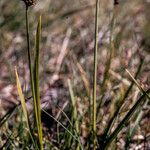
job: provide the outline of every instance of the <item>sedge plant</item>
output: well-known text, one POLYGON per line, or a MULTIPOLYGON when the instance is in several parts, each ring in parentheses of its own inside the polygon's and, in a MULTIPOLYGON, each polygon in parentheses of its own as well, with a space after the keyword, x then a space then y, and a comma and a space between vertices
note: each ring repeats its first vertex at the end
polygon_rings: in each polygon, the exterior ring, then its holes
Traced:
MULTIPOLYGON (((97 83, 97 66, 98 44, 99 10, 99 4, 100 0, 96 0, 95 10, 95 35, 94 39, 95 43, 94 51, 93 80, 93 88, 92 105, 90 109, 90 114, 88 119, 91 121, 92 127, 88 131, 91 136, 86 139, 87 145, 82 144, 82 137, 80 137, 82 133, 82 129, 80 129, 83 119, 84 115, 81 118, 76 105, 77 101, 77 97, 71 82, 72 81, 68 80, 69 92, 72 106, 70 111, 71 117, 71 120, 64 111, 60 111, 62 112, 60 116, 64 115, 68 123, 68 127, 60 122, 58 118, 50 114, 45 110, 40 107, 39 77, 39 65, 40 47, 41 25, 41 16, 39 19, 36 33, 36 37, 35 54, 34 59, 32 59, 30 44, 29 17, 29 9, 37 0, 23 0, 25 4, 26 8, 26 22, 27 46, 28 58, 30 74, 30 79, 32 95, 34 107, 34 124, 32 124, 27 110, 26 103, 27 100, 24 97, 21 87, 18 74, 16 69, 16 78, 18 93, 21 101, 7 113, 0 120, 0 127, 10 118, 12 114, 21 104, 26 124, 26 129, 31 140, 33 144, 26 147, 25 146, 29 144, 27 142, 23 147, 29 149, 34 147, 34 149, 42 150, 48 148, 43 146, 44 141, 49 139, 43 138, 41 119, 41 110, 51 118, 62 128, 63 137, 61 138, 61 134, 62 133, 58 132, 58 136, 61 140, 57 141, 58 146, 53 146, 53 142, 50 138, 49 144, 50 142, 51 147, 57 147, 56 149, 67 149, 73 148, 77 150, 84 149, 101 150, 105 150, 110 148, 113 141, 117 138, 119 134, 135 113, 136 113, 137 117, 134 128, 130 130, 132 132, 128 136, 126 140, 126 148, 128 148, 130 143, 129 143, 135 132, 137 126, 141 118, 143 105, 145 105, 145 98, 150 99, 149 92, 150 94, 150 90, 143 89, 137 81, 138 75, 139 75, 144 62, 143 59, 140 59, 140 63, 134 76, 134 78, 128 70, 127 71, 132 81, 131 81, 127 90, 123 93, 123 97, 118 97, 120 98, 120 102, 118 106, 110 117, 101 135, 98 134, 98 129, 96 124, 99 119, 99 109, 103 109, 101 104, 107 88, 107 82, 110 77, 109 74, 113 57, 113 52, 115 48, 115 38, 113 38, 113 29, 115 25, 116 9, 119 4, 118 0, 113 1, 115 7, 113 11, 113 16, 110 25, 110 42, 108 57, 105 68, 100 94, 100 101, 97 107, 97 101, 98 99, 96 91, 97 83), (124 116, 122 119, 117 122, 116 119, 119 115, 126 99, 129 95, 133 88, 134 84, 139 88, 142 94, 138 98, 133 105, 124 116), (62 139, 63 143, 58 144, 62 139), (67 139, 65 136, 67 133, 67 139), (66 131, 64 135, 64 130, 66 131), (89 140, 92 139, 92 142, 89 140)), ((79 68, 80 72, 88 97, 90 97, 91 93, 90 84, 87 79, 85 71, 82 68, 78 62, 77 67, 79 68)), ((11 142, 16 138, 14 136, 12 141, 10 134, 2 147, 3 148, 11 142)), ((61 119, 64 117, 60 117, 61 119)))
MULTIPOLYGON (((29 32, 30 34, 29 27, 29 19, 28 11, 30 6, 35 5, 33 4, 37 1, 35 0, 22 0, 25 2, 26 8, 25 15, 26 13, 26 25, 27 43, 28 61, 30 74, 30 78, 32 94, 34 107, 35 122, 35 126, 37 130, 38 136, 38 148, 41 150, 43 150, 43 146, 42 141, 43 143, 42 137, 42 133, 41 116, 40 100, 39 85, 39 55, 40 45, 41 27, 41 17, 39 17, 39 19, 37 29, 36 36, 35 55, 34 62, 31 61, 32 60, 30 46, 30 39, 29 32), (33 64, 34 63, 34 66, 33 64)), ((28 114, 24 115, 27 116, 27 115, 28 114)))

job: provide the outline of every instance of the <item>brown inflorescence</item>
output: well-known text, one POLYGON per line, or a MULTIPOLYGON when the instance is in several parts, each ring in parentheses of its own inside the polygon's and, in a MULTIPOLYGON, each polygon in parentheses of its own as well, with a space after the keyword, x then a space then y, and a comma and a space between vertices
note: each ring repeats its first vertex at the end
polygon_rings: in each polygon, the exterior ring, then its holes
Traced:
POLYGON ((36 0, 23 0, 25 3, 27 7, 28 7, 35 4, 36 0))
POLYGON ((114 0, 114 5, 119 5, 119 0, 114 0))

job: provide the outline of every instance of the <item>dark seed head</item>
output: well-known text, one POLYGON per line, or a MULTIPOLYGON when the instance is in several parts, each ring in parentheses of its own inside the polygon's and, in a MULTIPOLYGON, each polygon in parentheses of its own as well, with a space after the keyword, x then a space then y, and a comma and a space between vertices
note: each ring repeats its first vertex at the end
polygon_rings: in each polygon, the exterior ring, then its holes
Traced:
POLYGON ((114 5, 119 5, 119 0, 114 0, 114 5))
POLYGON ((36 0, 23 0, 27 7, 31 6, 35 4, 36 0))

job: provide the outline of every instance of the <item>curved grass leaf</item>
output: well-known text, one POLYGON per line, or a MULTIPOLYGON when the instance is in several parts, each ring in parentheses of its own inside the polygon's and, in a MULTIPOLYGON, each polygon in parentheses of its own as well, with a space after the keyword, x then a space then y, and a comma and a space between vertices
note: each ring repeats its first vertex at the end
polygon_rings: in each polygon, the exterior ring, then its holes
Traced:
POLYGON ((38 114, 36 116, 36 121, 37 125, 38 133, 39 142, 40 150, 43 150, 43 146, 42 141, 43 141, 42 138, 43 140, 42 135, 43 137, 42 132, 41 117, 41 112, 40 103, 41 105, 40 99, 39 84, 39 56, 40 46, 41 30, 41 15, 39 18, 36 34, 36 50, 34 64, 34 73, 33 71, 34 79, 34 86, 35 90, 34 88, 35 94, 34 107, 37 107, 33 110, 38 111, 34 113, 38 114))
POLYGON ((15 69, 16 79, 17 88, 19 97, 20 97, 21 104, 23 111, 23 112, 27 126, 29 133, 29 134, 34 145, 37 147, 34 140, 32 132, 30 123, 27 109, 25 100, 22 90, 19 78, 16 67, 15 69))

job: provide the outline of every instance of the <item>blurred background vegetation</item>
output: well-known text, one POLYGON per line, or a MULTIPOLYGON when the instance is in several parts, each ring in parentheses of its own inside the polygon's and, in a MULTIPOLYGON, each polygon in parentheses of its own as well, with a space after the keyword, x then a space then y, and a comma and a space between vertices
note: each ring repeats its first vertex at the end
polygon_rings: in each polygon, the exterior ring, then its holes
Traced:
MULTIPOLYGON (((35 37, 34 39, 37 24, 38 16, 42 14, 42 38, 40 56, 40 81, 41 95, 43 103, 48 102, 54 116, 58 115, 58 110, 55 106, 63 106, 65 102, 69 102, 70 97, 66 80, 70 77, 77 98, 78 106, 79 116, 83 115, 88 104, 87 99, 88 99, 82 76, 82 69, 85 71, 89 88, 92 89, 93 54, 94 42, 94 23, 95 1, 87 0, 38 0, 36 5, 30 8, 30 27, 31 43, 32 49, 34 49, 35 37)), ((103 125, 98 131, 100 135, 103 128, 107 122, 110 112, 110 101, 112 98, 116 99, 122 96, 122 94, 129 84, 129 80, 124 68, 127 68, 134 74, 140 62, 140 59, 144 59, 144 65, 138 80, 144 88, 148 88, 150 84, 150 17, 149 13, 150 5, 150 0, 120 0, 117 15, 115 19, 115 24, 113 37, 114 41, 114 52, 109 77, 105 94, 103 98, 104 104, 104 110, 99 113, 105 114, 103 125)), ((8 109, 18 102, 15 80, 14 66, 17 66, 24 92, 26 97, 30 96, 29 78, 29 74, 27 62, 26 34, 25 25, 25 7, 23 2, 19 0, 0 0, 0 71, 0 94, 1 110, 0 114, 4 114, 8 109)), ((112 17, 113 5, 113 0, 100 1, 99 30, 98 71, 98 83, 97 92, 100 97, 100 89, 104 76, 103 77, 106 62, 108 57, 109 49, 110 23, 112 17)), ((150 115, 150 109, 148 107, 142 120, 139 132, 143 135, 147 135, 150 132, 148 128, 150 115)), ((133 91, 125 104, 124 111, 128 111, 128 106, 134 102, 136 87, 133 91)), ((90 121, 85 118, 84 123, 90 121)), ((86 135, 81 135, 85 138, 86 138, 86 135)), ((83 129, 86 133, 86 129, 83 129)))

